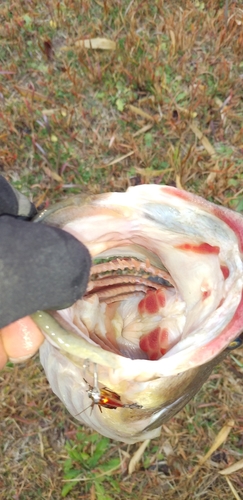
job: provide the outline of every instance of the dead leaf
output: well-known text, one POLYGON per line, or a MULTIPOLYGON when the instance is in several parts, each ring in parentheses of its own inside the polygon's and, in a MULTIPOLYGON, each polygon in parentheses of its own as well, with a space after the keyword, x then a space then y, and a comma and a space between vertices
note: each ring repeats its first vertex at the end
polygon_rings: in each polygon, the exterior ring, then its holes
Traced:
POLYGON ((66 117, 67 115, 67 111, 65 109, 61 108, 54 108, 52 109, 43 109, 42 112, 43 115, 50 116, 55 115, 60 112, 63 117, 66 117))
POLYGON ((96 498, 95 484, 93 483, 91 486, 90 491, 90 495, 89 499, 92 500, 96 500, 97 496, 96 498))
POLYGON ((205 456, 200 459, 199 463, 190 476, 190 480, 197 473, 200 468, 216 450, 225 442, 228 436, 234 425, 234 421, 230 420, 220 431, 216 437, 212 445, 208 451, 205 455, 205 456))
POLYGON ((56 135, 52 134, 51 137, 51 141, 54 143, 58 142, 58 139, 56 135))
MULTIPOLYGON (((41 194, 35 202, 35 205, 37 208, 41 206, 43 203, 47 195, 48 191, 47 189, 46 191, 41 194)), ((40 188, 40 185, 38 185, 36 186, 40 188)), ((31 186, 34 187, 35 187, 35 185, 31 186)))
POLYGON ((133 134, 133 137, 136 137, 146 132, 152 128, 153 126, 153 124, 148 124, 146 125, 133 134))
POLYGON ((178 189, 182 189, 182 190, 184 189, 181 183, 181 180, 179 175, 177 173, 176 175, 176 186, 178 189))
POLYGON ((57 113, 59 111, 58 108, 53 108, 55 109, 44 109, 42 110, 42 114, 48 116, 52 116, 52 115, 57 113))
POLYGON ((151 121, 154 121, 154 117, 145 112, 141 109, 137 107, 132 105, 128 105, 129 109, 134 113, 139 115, 151 121))
POLYGON ((134 153, 134 151, 132 151, 120 157, 113 160, 107 164, 104 164, 98 167, 99 168, 105 168, 109 166, 111 166, 115 164, 120 162, 126 158, 132 156, 134 153))
POLYGON ((220 471, 219 473, 223 475, 228 475, 238 471, 239 470, 243 468, 243 459, 240 460, 232 465, 220 471))
POLYGON ((191 129, 195 135, 201 142, 204 148, 209 154, 210 156, 214 156, 216 153, 215 149, 213 147, 207 138, 203 134, 199 129, 195 123, 193 123, 189 125, 191 129))
POLYGON ((96 50, 115 50, 116 48, 116 42, 113 41, 105 38, 91 38, 93 39, 89 39, 79 40, 75 42, 75 46, 77 47, 81 47, 88 48, 96 50))
POLYGON ((191 111, 178 105, 177 106, 178 112, 179 110, 181 114, 182 113, 191 118, 195 119, 197 116, 197 112, 193 111, 191 111))
POLYGON ((52 43, 50 39, 47 39, 43 41, 43 48, 39 43, 39 46, 42 51, 45 55, 49 61, 52 60, 53 56, 53 48, 52 43))
POLYGON ((220 431, 216 437, 212 445, 208 451, 205 455, 199 462, 199 466, 203 465, 212 454, 214 452, 225 442, 228 436, 234 425, 234 421, 230 420, 220 431))
POLYGON ((176 54, 175 53, 176 48, 176 44, 175 33, 171 30, 169 30, 171 40, 172 50, 172 55, 176 54))
POLYGON ((15 89, 24 97, 28 97, 32 99, 32 100, 43 101, 48 101, 48 99, 47 97, 32 89, 16 86, 15 85, 15 89))
POLYGON ((231 482, 228 477, 224 478, 226 479, 229 486, 236 500, 241 500, 241 499, 236 490, 231 482))
POLYGON ((58 182, 63 182, 62 178, 55 172, 53 171, 48 167, 42 166, 44 167, 42 167, 47 176, 52 178, 54 180, 58 182))
POLYGON ((217 174, 215 173, 217 172, 210 172, 210 173, 207 178, 206 180, 206 184, 210 186, 215 180, 217 174))
POLYGON ((150 441, 150 439, 148 439, 141 443, 141 444, 133 456, 129 463, 128 469, 128 473, 131 474, 133 473, 137 464, 140 460, 144 452, 150 441))
POLYGON ((169 440, 165 440, 162 446, 163 453, 165 454, 166 458, 167 457, 173 456, 174 452, 171 444, 169 440))

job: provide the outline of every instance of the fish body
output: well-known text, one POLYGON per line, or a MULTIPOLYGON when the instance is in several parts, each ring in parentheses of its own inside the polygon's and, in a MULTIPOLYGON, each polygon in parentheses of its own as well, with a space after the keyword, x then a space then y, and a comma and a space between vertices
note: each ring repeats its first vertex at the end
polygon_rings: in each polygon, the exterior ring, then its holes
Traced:
POLYGON ((53 391, 58 395, 73 416, 108 437, 130 443, 159 435, 161 424, 173 416, 191 399, 208 377, 215 365, 225 357, 228 347, 241 332, 243 320, 243 216, 186 192, 166 186, 144 185, 130 188, 126 193, 108 193, 91 197, 74 197, 42 213, 36 220, 60 227, 74 235, 88 247, 93 260, 88 288, 84 297, 69 308, 50 315, 40 311, 33 316, 47 338, 40 350, 40 357, 53 391), (91 412, 85 409, 91 406, 88 391, 95 385, 100 393, 104 387, 121 404, 101 408, 94 404, 91 412))

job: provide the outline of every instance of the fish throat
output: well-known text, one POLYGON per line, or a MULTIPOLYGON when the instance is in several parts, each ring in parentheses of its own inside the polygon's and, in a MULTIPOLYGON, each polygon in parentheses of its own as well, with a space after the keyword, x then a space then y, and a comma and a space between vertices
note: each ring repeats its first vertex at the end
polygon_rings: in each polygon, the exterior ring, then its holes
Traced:
POLYGON ((149 258, 140 259, 133 257, 112 257, 94 259, 87 291, 81 302, 78 303, 79 318, 85 325, 91 339, 107 350, 134 359, 158 359, 166 353, 170 347, 174 345, 182 330, 174 322, 173 329, 168 325, 174 304, 175 312, 180 320, 176 310, 178 306, 178 296, 173 279, 163 265, 157 266, 151 263, 149 258))

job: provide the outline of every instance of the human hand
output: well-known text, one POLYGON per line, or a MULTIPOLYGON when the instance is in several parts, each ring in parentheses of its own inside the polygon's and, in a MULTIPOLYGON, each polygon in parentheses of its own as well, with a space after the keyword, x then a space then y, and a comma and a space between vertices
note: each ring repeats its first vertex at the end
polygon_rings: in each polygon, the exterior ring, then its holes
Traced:
POLYGON ((89 253, 86 247, 70 234, 60 229, 42 224, 34 224, 29 221, 36 213, 35 207, 22 195, 13 189, 1 175, 0 178, 0 319, 0 369, 4 366, 8 358, 15 362, 25 360, 36 352, 43 341, 43 335, 29 316, 37 310, 52 310, 61 309, 69 306, 81 297, 85 292, 89 276, 91 261, 89 253))

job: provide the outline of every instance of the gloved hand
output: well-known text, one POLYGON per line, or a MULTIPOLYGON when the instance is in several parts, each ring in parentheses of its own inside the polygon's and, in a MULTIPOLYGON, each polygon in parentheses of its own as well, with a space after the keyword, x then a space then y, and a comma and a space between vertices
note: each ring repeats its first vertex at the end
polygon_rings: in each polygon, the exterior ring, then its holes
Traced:
POLYGON ((4 178, 0 176, 0 334, 0 368, 5 364, 8 358, 14 361, 23 360, 33 355, 38 349, 43 340, 43 336, 32 320, 28 316, 37 310, 60 309, 70 306, 85 293, 89 276, 91 261, 88 249, 74 237, 63 230, 42 224, 29 222, 36 212, 34 205, 9 185, 4 178))

